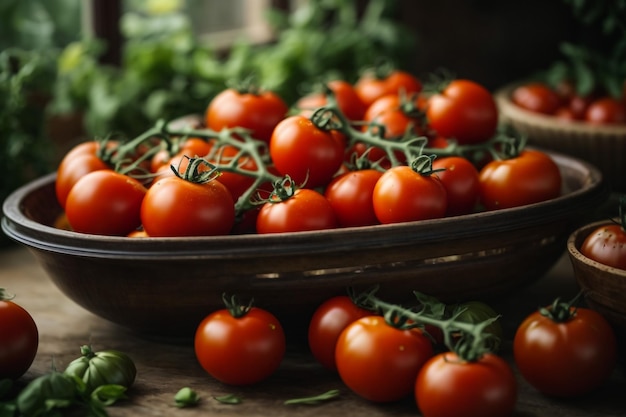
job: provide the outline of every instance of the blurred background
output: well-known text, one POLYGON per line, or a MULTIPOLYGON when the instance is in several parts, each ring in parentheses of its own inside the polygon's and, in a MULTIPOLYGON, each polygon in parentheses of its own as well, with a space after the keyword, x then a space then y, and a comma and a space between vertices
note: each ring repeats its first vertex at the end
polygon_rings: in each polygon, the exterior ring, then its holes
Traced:
MULTIPOLYGON (((623 33, 613 29, 626 26, 625 2, 610 0, 527 0, 522 2, 487 0, 244 0, 2 0, 0 10, 0 200, 24 182, 53 170, 61 154, 78 141, 119 131, 134 137, 157 121, 204 111, 210 99, 230 82, 253 76, 261 86, 277 91, 291 104, 316 82, 338 77, 354 82, 363 69, 385 62, 412 72, 427 80, 432 74, 444 69, 456 76, 475 80, 493 91, 506 84, 548 69, 578 56, 611 54, 623 33), (564 56, 564 46, 569 45, 569 56, 564 56)), ((575 62, 578 72, 593 73, 582 58, 575 62)))

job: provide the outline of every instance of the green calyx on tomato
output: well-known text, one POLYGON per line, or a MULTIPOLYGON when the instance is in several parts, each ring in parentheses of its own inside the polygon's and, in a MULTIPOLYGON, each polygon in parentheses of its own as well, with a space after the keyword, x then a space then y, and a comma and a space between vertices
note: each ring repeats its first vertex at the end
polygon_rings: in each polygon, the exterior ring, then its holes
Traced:
POLYGON ((124 353, 116 350, 107 350, 98 352, 94 352, 88 344, 81 347, 81 356, 70 363, 64 372, 65 374, 78 377, 84 382, 88 392, 92 392, 101 386, 108 385, 119 385, 128 388, 134 383, 137 371, 134 363, 130 357, 124 353))
POLYGON ((572 300, 566 302, 562 301, 560 297, 557 297, 549 307, 543 307, 539 308, 539 313, 544 316, 550 319, 556 323, 564 323, 570 320, 576 313, 576 309, 575 305, 581 296, 583 292, 579 292, 572 300))
POLYGON ((446 169, 433 169, 433 162, 436 156, 434 155, 426 155, 422 154, 417 157, 411 161, 411 168, 416 172, 424 176, 429 176, 438 172, 444 171, 446 169))
POLYGON ((249 313, 252 308, 254 303, 254 299, 250 299, 247 305, 242 304, 238 296, 237 295, 233 295, 229 298, 226 293, 222 294, 222 299, 226 308, 233 318, 240 318, 244 316, 249 313))
POLYGON ((180 178, 187 181, 200 184, 206 183, 219 177, 220 173, 215 166, 203 158, 191 158, 185 155, 180 161, 186 160, 188 163, 186 168, 183 173, 180 173, 178 167, 170 166, 175 175, 180 178))

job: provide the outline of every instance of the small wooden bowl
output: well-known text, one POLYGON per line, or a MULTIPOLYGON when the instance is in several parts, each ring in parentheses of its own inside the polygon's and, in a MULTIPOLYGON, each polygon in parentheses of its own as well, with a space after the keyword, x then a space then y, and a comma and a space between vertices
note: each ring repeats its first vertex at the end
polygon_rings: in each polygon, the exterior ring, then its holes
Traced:
POLYGON ((626 192, 626 125, 597 125, 586 123, 582 121, 564 121, 552 116, 529 111, 522 108, 513 103, 511 99, 512 91, 521 83, 512 83, 495 92, 494 96, 499 108, 500 122, 509 125, 517 131, 527 136, 529 144, 535 146, 573 156, 586 161, 599 168, 605 179, 615 192, 626 192))
POLYGON ((2 229, 12 239, 27 246, 54 282, 67 296, 86 309, 113 322, 149 336, 169 338, 192 335, 201 318, 222 306, 222 293, 236 294, 276 314, 283 323, 291 321, 305 327, 314 309, 329 297, 346 293, 347 286, 366 291, 378 284, 380 297, 395 302, 415 302, 412 291, 416 290, 452 302, 504 296, 540 278, 564 252, 567 236, 610 194, 599 171, 591 165, 570 157, 553 154, 564 178, 562 195, 552 200, 521 207, 420 222, 284 234, 181 238, 130 238, 89 235, 58 229, 52 226, 61 213, 54 191, 55 174, 50 175, 26 185, 11 195, 3 205, 2 229))
POLYGON ((626 340, 626 270, 618 269, 599 263, 584 256, 579 250, 587 236, 597 228, 608 223, 608 220, 591 223, 583 226, 572 233, 567 242, 567 248, 577 282, 583 291, 588 305, 603 315, 615 328, 621 338, 626 340))

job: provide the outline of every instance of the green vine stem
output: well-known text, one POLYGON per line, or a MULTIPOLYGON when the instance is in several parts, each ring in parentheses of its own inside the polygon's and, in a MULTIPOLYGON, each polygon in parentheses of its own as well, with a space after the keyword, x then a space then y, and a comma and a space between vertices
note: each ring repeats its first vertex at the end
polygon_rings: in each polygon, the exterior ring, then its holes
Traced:
POLYGON ((539 308, 539 313, 557 323, 564 323, 570 320, 576 313, 577 307, 576 309, 575 305, 583 294, 580 292, 571 300, 566 302, 562 301, 560 297, 556 298, 550 306, 546 308, 546 307, 539 308))

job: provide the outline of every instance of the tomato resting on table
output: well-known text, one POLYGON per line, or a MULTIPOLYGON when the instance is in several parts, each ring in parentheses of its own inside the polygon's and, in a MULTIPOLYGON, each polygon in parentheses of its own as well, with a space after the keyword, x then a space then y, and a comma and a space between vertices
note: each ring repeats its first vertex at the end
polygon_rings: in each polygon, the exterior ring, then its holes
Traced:
POLYGON ((7 293, 5 289, 0 288, 0 380, 7 378, 13 380, 20 378, 30 367, 37 353, 39 340, 39 335, 37 327, 32 317, 27 310, 12 301, 12 296, 7 293))
POLYGON ((613 329, 603 316, 591 309, 572 306, 573 302, 567 303, 558 299, 551 305, 533 312, 521 323, 515 334, 513 348, 515 362, 521 374, 531 385, 544 394, 557 397, 572 397, 585 394, 599 387, 608 379, 616 364, 617 358, 617 342, 613 329))
POLYGON ((284 331, 279 321, 269 312, 263 309, 251 306, 241 306, 236 299, 225 300, 226 308, 213 312, 201 321, 195 333, 194 348, 197 359, 204 370, 219 381, 231 385, 251 385, 262 381, 272 375, 279 366, 284 356, 286 348, 286 341, 284 331))

